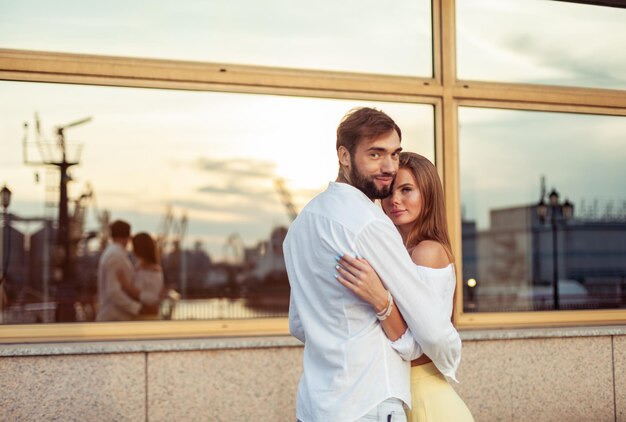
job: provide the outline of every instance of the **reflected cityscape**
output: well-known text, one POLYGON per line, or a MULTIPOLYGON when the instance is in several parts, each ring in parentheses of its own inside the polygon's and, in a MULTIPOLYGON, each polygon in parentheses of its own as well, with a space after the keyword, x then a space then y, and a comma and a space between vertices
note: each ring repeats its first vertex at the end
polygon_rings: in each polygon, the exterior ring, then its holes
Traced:
MULTIPOLYGON (((551 221, 541 221, 541 203, 490 210, 490 228, 478 231, 476 221, 462 221, 464 305, 465 312, 484 312, 626 308, 626 201, 616 201, 581 203, 578 207, 572 203, 569 217, 559 208, 551 221)), ((552 194, 558 202, 558 192, 553 190, 552 194)))

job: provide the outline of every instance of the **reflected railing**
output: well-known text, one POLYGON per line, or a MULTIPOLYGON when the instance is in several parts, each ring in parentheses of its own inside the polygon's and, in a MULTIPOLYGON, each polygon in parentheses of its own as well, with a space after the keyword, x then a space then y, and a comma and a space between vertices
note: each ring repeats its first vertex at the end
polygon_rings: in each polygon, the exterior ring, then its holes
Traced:
MULTIPOLYGON (((555 311, 551 285, 528 291, 530 295, 526 293, 512 294, 493 294, 487 293, 474 298, 464 297, 464 312, 517 312, 540 311, 555 311)), ((617 294, 612 293, 588 294, 559 294, 560 303, 559 310, 582 310, 605 309, 626 309, 626 278, 621 282, 621 292, 617 294)), ((614 287, 613 283, 606 287, 614 287)))
MULTIPOLYGON (((162 301, 157 316, 153 317, 139 317, 138 320, 208 320, 274 318, 284 318, 288 316, 288 305, 278 303, 270 304, 255 304, 248 299, 242 298, 233 298, 217 297, 206 299, 191 299, 167 298, 162 301)), ((0 315, 0 324, 33 324, 55 322, 59 302, 48 301, 50 302, 34 302, 13 304, 4 308, 0 315)), ((95 309, 93 305, 80 302, 73 302, 76 315, 76 322, 89 322, 94 320, 95 309)))

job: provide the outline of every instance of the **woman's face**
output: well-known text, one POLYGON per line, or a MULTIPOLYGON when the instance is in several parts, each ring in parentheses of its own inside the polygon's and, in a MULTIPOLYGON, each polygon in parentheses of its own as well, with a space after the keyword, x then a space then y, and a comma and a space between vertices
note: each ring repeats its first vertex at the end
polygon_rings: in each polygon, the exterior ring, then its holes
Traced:
POLYGON ((420 215, 422 208, 422 197, 417 185, 416 181, 409 169, 401 168, 397 173, 392 194, 387 198, 382 201, 383 208, 394 224, 400 228, 410 228, 420 215))

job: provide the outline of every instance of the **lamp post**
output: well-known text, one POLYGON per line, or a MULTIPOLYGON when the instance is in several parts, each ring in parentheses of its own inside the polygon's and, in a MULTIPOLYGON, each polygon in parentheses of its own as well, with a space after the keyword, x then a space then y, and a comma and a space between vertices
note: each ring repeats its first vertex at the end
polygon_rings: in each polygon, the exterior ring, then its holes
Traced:
POLYGON ((541 223, 545 223, 548 217, 548 210, 552 232, 553 278, 553 301, 555 310, 560 309, 559 296, 558 254, 557 231, 559 221, 565 223, 573 216, 573 206, 567 199, 562 203, 559 202, 559 194, 554 188, 548 196, 549 201, 546 205, 543 196, 537 206, 537 214, 541 223))
POLYGON ((10 204, 12 192, 7 188, 6 183, 0 191, 0 200, 3 210, 3 226, 2 241, 0 247, 0 265, 2 271, 0 275, 0 285, 4 282, 7 270, 8 270, 8 259, 10 251, 8 247, 6 247, 7 241, 7 235, 9 223, 8 212, 8 208, 10 204))

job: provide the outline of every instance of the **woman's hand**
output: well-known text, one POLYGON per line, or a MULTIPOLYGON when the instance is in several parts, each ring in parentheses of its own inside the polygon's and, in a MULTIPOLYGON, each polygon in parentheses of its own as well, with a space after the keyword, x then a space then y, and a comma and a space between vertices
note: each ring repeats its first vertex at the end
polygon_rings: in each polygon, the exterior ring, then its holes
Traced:
POLYGON ((345 253, 338 261, 336 268, 338 274, 335 275, 338 281, 350 290, 360 298, 373 306, 376 313, 381 313, 386 309, 388 300, 388 294, 380 278, 376 272, 364 258, 353 258, 345 253))

